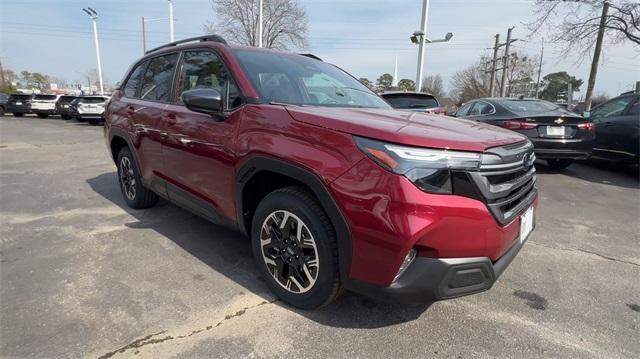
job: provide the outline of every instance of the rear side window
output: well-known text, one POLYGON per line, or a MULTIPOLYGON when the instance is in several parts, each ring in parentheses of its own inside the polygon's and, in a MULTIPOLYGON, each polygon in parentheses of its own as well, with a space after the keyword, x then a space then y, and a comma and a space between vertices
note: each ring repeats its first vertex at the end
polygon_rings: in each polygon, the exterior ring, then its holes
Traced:
POLYGON ((456 116, 467 116, 469 112, 469 111, 474 104, 474 102, 470 102, 470 103, 465 104, 456 112, 456 116))
POLYGON ((199 88, 211 88, 217 90, 228 101, 225 105, 225 109, 238 107, 242 102, 240 93, 235 83, 232 78, 228 73, 223 63, 217 55, 210 51, 185 51, 184 56, 180 79, 177 88, 177 101, 182 103, 181 96, 184 91, 199 88))
POLYGON ((394 108, 408 109, 425 108, 435 108, 439 107, 437 100, 432 96, 416 94, 397 94, 392 95, 382 95, 394 108))
POLYGON ((474 116, 487 115, 495 113, 495 109, 494 106, 487 102, 482 101, 478 101, 477 103, 476 101, 473 107, 468 114, 470 116, 474 116))
POLYGON ((137 97, 137 90, 143 73, 146 68, 147 60, 136 67, 127 81, 124 87, 124 93, 125 97, 133 98, 137 97))
POLYGON ((142 78, 142 85, 140 95, 140 99, 155 101, 168 102, 170 98, 174 70, 176 66, 178 58, 178 53, 153 58, 150 62, 142 78))

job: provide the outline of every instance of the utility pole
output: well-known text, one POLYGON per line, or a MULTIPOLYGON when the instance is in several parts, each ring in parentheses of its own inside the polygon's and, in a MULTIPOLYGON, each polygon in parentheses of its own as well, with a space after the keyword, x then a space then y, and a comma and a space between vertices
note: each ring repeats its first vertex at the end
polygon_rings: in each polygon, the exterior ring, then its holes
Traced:
POLYGON ((573 100, 573 92, 572 83, 570 82, 568 83, 567 96, 567 109, 570 110, 571 110, 571 108, 573 100))
POLYGON ((593 59, 592 61, 589 79, 587 89, 585 96, 585 112, 590 112, 592 103, 591 98, 593 93, 598 67, 599 60, 601 52, 607 14, 608 13, 609 3, 605 1, 603 5, 602 13, 599 26, 593 59))
POLYGON ((258 27, 258 47, 262 48, 263 46, 263 40, 262 42, 263 34, 263 0, 259 0, 259 6, 258 27))
POLYGON ((506 86, 507 74, 509 66, 509 52, 510 48, 511 38, 512 31, 514 27, 508 28, 508 30, 503 61, 502 76, 501 81, 500 96, 505 98, 506 90, 506 86))
POLYGON ((175 41, 174 30, 174 17, 173 6, 173 2, 172 0, 168 0, 169 6, 169 15, 170 35, 170 42, 174 42, 175 41))
POLYGON ((493 97, 494 93, 495 81, 495 77, 497 69, 497 62, 498 50, 500 46, 499 40, 500 36, 500 34, 496 34, 495 37, 495 44, 493 50, 494 50, 493 54, 492 67, 490 77, 490 82, 489 97, 493 97))
POLYGON ((92 19, 93 27, 94 38, 96 50, 97 62, 98 70, 99 84, 100 94, 103 95, 104 93, 103 81, 100 54, 98 38, 97 29, 97 13, 94 9, 90 8, 83 8, 83 11, 88 14, 91 19, 92 19))
POLYGON ((423 9, 421 21, 421 31, 423 35, 419 37, 419 49, 417 69, 416 80, 416 88, 418 92, 422 87, 423 75, 424 55, 424 51, 427 38, 426 39, 427 28, 428 12, 429 4, 429 0, 423 0, 423 9))
POLYGON ((540 58, 538 71, 535 92, 535 98, 537 99, 539 96, 539 90, 541 75, 542 65, 543 61, 544 49, 544 37, 542 40, 542 44, 540 58))

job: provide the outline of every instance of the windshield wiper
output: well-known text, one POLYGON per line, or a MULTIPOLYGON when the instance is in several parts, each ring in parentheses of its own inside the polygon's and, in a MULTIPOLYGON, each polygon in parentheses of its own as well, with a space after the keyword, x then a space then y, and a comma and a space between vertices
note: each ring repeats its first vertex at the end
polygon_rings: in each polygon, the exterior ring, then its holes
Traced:
POLYGON ((303 104, 289 103, 274 101, 269 101, 268 103, 271 105, 289 106, 302 106, 300 107, 306 106, 303 104))

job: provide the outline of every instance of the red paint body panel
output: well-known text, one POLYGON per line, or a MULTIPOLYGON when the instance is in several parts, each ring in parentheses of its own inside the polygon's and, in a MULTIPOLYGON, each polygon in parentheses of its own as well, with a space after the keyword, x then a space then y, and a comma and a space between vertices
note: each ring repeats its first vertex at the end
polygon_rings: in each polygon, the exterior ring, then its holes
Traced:
POLYGON ((300 121, 356 135, 397 143, 416 146, 436 148, 448 148, 467 151, 483 151, 489 148, 522 141, 527 138, 517 133, 478 122, 430 114, 392 110, 372 109, 356 109, 309 107, 300 107, 290 106, 289 111, 293 117, 300 121))
POLYGON ((512 246, 519 235, 519 219, 501 228, 482 202, 466 197, 425 193, 404 177, 390 173, 367 158, 363 160, 331 184, 331 190, 349 222, 352 234, 353 254, 350 274, 351 278, 387 287, 392 281, 409 249, 416 247, 419 255, 436 256, 440 258, 475 257, 487 257, 495 261, 512 246))

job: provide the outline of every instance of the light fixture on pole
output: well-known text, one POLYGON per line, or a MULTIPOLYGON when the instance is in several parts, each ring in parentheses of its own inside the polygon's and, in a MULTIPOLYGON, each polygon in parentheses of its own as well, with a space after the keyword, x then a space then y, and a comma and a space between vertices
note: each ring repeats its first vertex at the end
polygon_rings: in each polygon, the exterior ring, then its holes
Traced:
POLYGON ((92 19, 93 27, 94 38, 96 50, 97 61, 100 93, 102 96, 104 92, 102 73, 99 46, 97 30, 97 12, 89 7, 81 9, 92 19))
POLYGON ((170 35, 170 42, 174 42, 175 41, 174 32, 174 25, 173 6, 173 2, 172 0, 168 0, 169 4, 169 15, 170 35))
POLYGON ((259 0, 259 6, 258 27, 258 47, 262 48, 263 44, 262 42, 263 34, 263 0, 259 0))
POLYGON ((418 62, 417 66, 416 83, 416 90, 421 92, 423 76, 424 54, 424 48, 427 43, 445 42, 450 40, 454 35, 451 33, 447 33, 444 39, 438 40, 431 40, 426 37, 429 4, 429 0, 423 0, 423 9, 421 21, 421 30, 414 32, 412 36, 410 36, 412 43, 419 45, 418 62))

